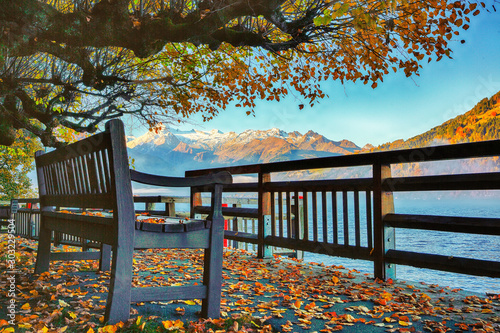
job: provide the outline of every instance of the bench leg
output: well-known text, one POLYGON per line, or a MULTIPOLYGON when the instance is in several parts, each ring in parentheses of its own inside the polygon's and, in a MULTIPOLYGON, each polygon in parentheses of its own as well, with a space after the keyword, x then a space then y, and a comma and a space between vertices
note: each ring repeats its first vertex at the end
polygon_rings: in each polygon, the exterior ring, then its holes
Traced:
POLYGON ((110 269, 111 261, 111 245, 101 243, 100 249, 99 270, 102 271, 107 271, 110 269))
POLYGON ((204 273, 203 282, 207 287, 207 298, 202 301, 202 309, 201 316, 204 318, 210 318, 214 319, 220 317, 221 290, 222 284, 223 243, 224 237, 223 232, 223 227, 224 223, 212 223, 211 238, 209 248, 205 250, 204 259, 204 273))
POLYGON ((110 324, 115 324, 121 321, 125 322, 129 319, 130 313, 131 296, 132 274, 133 263, 132 258, 133 254, 133 250, 129 249, 125 246, 113 246, 112 257, 111 273, 107 303, 104 321, 110 324))
POLYGON ((42 222, 40 227, 38 243, 37 256, 34 274, 40 274, 49 270, 50 259, 51 245, 51 230, 44 227, 42 222))

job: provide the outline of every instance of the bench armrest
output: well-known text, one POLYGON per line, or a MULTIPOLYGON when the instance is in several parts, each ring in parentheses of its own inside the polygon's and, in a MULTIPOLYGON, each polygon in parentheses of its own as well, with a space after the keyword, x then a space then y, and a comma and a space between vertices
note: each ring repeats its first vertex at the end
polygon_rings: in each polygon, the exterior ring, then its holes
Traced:
POLYGON ((158 186, 173 187, 187 187, 202 186, 216 184, 232 184, 232 177, 230 173, 226 171, 223 171, 213 174, 194 177, 172 177, 153 175, 130 169, 131 180, 139 183, 158 186))

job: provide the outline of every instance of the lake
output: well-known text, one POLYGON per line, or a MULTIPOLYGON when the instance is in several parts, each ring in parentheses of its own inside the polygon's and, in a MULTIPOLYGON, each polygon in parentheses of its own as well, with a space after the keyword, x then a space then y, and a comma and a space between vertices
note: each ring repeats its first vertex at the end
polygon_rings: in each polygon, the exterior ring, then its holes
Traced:
MULTIPOLYGON (((487 260, 500 261, 500 236, 477 235, 406 229, 396 229, 396 249, 401 250, 415 251, 434 254, 450 255, 487 260)), ((476 217, 500 217, 500 198, 452 198, 440 199, 439 196, 415 200, 401 195, 395 199, 395 212, 405 214, 419 214, 476 217)), ((396 270, 397 279, 430 284, 437 284, 443 287, 447 286, 482 293, 500 293, 500 279, 473 276, 412 267, 397 265, 396 270)), ((322 262, 327 265, 341 265, 351 269, 355 269, 363 273, 373 274, 373 263, 369 261, 357 260, 310 253, 304 253, 304 260, 311 262, 322 262)))

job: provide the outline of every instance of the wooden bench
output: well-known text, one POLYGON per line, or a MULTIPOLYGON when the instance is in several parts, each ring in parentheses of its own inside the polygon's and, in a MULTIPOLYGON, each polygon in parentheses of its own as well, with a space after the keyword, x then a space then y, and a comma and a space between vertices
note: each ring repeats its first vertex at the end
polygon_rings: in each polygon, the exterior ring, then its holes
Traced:
POLYGON ((85 259, 88 254, 80 252, 56 256, 51 253, 52 231, 73 235, 101 243, 99 257, 101 270, 109 269, 111 260, 111 274, 104 322, 114 323, 129 320, 130 302, 151 301, 165 301, 179 299, 202 299, 201 316, 215 318, 220 316, 224 226, 224 220, 221 213, 222 199, 222 185, 232 183, 231 174, 224 172, 201 177, 181 178, 150 175, 129 169, 124 129, 122 121, 112 120, 106 124, 106 131, 48 153, 37 152, 35 157, 40 197, 40 230, 35 273, 39 274, 48 270, 50 260, 66 260, 85 259), (206 220, 157 226, 136 221, 131 181, 158 186, 186 187, 205 186, 211 193, 211 208, 206 220), (203 285, 165 287, 132 288, 133 250, 150 248, 204 248, 203 285), (56 211, 54 207, 65 207, 73 209, 100 209, 110 212, 101 216, 84 215, 64 210, 56 211))

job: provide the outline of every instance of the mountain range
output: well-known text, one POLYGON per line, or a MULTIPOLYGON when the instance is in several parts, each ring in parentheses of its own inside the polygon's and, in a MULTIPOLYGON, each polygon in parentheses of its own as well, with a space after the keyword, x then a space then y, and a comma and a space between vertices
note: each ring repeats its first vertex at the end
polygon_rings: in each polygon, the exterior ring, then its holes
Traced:
MULTIPOLYGON (((270 162, 378 151, 420 147, 453 143, 500 139, 500 91, 490 98, 483 99, 469 111, 445 122, 421 134, 406 140, 398 140, 376 147, 369 145, 360 147, 348 140, 335 141, 313 131, 302 134, 296 131, 287 133, 277 128, 266 130, 247 130, 241 133, 229 132, 225 133, 215 130, 206 132, 197 130, 181 131, 162 126, 139 137, 128 137, 127 144, 134 166, 141 171, 158 174, 183 176, 185 170, 270 162)), ((395 168, 396 175, 427 174, 426 169, 422 170, 418 164, 406 168, 395 168)), ((490 171, 500 171, 500 165, 497 158, 484 163, 478 163, 490 171)), ((320 171, 321 177, 340 177, 361 176, 358 169, 353 176, 350 172, 342 174, 320 171)), ((466 163, 461 162, 455 166, 462 168, 465 164, 469 167, 478 168, 477 164, 466 163)), ((294 178, 305 175, 301 173, 295 174, 294 178)), ((315 172, 308 173, 316 179, 315 172)), ((366 174, 368 169, 360 172, 366 174)))
POLYGON ((153 173, 164 174, 167 169, 169 174, 182 175, 185 170, 215 167, 227 165, 238 165, 310 158, 350 154, 362 149, 349 140, 333 141, 324 136, 312 131, 302 134, 296 131, 287 133, 277 128, 266 130, 247 130, 241 133, 229 132, 225 133, 215 130, 206 132, 197 130, 181 131, 162 126, 139 137, 128 137, 127 144, 131 158, 138 169, 153 173))

